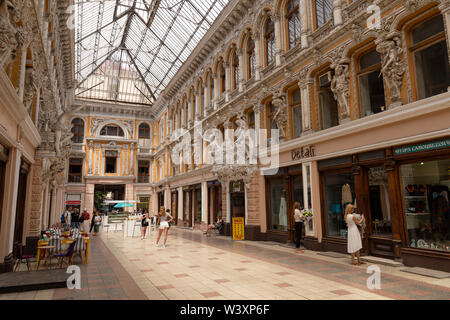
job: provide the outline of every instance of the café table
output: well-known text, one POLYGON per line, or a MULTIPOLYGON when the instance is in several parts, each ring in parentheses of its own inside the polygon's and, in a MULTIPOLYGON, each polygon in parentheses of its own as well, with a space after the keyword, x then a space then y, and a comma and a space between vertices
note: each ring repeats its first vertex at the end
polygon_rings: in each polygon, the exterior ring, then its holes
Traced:
MULTIPOLYGON (((54 249, 57 247, 55 246, 41 245, 45 242, 42 242, 40 246, 38 242, 38 244, 37 250, 38 249, 37 255, 36 266, 36 270, 38 270, 40 262, 41 250, 43 250, 44 256, 45 259, 45 250, 50 249, 54 249)), ((48 241, 46 241, 46 245, 47 243, 48 245, 48 241)))

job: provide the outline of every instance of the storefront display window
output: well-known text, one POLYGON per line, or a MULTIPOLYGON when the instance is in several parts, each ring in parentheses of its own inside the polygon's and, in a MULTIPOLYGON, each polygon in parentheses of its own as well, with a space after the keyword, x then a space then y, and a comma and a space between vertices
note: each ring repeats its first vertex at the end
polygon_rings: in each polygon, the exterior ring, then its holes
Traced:
POLYGON ((199 189, 197 190, 196 191, 196 203, 197 201, 196 208, 196 222, 201 223, 202 219, 202 205, 201 190, 199 189))
POLYGON ((324 196, 324 206, 326 226, 326 232, 327 236, 346 238, 347 236, 347 226, 344 220, 345 208, 348 203, 355 203, 355 192, 353 174, 349 171, 344 173, 330 174, 326 174, 323 176, 324 196))
POLYGON ((437 161, 423 162, 401 165, 401 180, 403 193, 405 213, 410 247, 430 249, 450 252, 449 214, 450 214, 449 198, 450 178, 450 160, 441 160, 437 161))
POLYGON ((269 221, 269 225, 270 229, 277 231, 287 231, 287 213, 286 190, 286 184, 285 180, 281 178, 282 179, 273 179, 269 181, 270 203, 269 221))
POLYGON ((148 212, 149 208, 150 198, 149 196, 144 196, 146 197, 139 197, 139 203, 137 205, 137 209, 146 209, 148 212))

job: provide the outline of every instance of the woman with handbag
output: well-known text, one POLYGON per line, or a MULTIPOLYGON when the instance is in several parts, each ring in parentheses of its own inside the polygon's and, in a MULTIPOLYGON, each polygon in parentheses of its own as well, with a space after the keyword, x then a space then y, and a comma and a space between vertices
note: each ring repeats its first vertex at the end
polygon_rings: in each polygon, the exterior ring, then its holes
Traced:
POLYGON ((150 219, 149 221, 148 215, 146 209, 144 209, 142 213, 141 220, 142 227, 142 231, 141 240, 145 239, 146 234, 147 230, 147 228, 149 225, 150 219))

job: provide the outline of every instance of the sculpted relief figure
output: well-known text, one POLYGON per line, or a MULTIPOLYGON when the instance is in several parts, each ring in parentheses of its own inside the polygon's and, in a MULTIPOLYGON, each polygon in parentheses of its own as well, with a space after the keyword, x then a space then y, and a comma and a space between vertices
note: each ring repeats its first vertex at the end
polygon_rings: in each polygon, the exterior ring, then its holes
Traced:
POLYGON ((381 54, 382 62, 382 69, 381 71, 386 82, 389 88, 390 92, 391 103, 396 104, 401 103, 401 90, 403 81, 403 77, 405 72, 405 68, 402 62, 402 58, 403 50, 401 47, 401 41, 399 37, 396 36, 391 39, 387 39, 378 41, 376 50, 381 54))
POLYGON ((237 155, 235 156, 239 157, 241 151, 244 150, 244 153, 243 158, 246 162, 249 158, 249 145, 246 140, 248 129, 249 129, 247 120, 245 115, 242 115, 237 118, 236 122, 237 128, 235 132, 236 140, 235 144, 237 147, 237 155))
POLYGON ((13 22, 12 12, 14 11, 14 5, 8 0, 0 0, 0 67, 2 67, 9 64, 16 59, 17 49, 19 45, 17 38, 17 26, 13 22))
POLYGON ((341 110, 341 115, 342 119, 348 118, 350 116, 349 99, 349 69, 348 64, 344 63, 339 63, 341 64, 337 64, 330 66, 335 70, 335 74, 331 82, 331 89, 338 104, 341 110))

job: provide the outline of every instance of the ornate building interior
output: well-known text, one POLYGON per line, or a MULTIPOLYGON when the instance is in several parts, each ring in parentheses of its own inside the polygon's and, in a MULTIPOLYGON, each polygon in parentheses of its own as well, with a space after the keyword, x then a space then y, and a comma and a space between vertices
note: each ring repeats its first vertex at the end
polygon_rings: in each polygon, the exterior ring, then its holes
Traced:
POLYGON ((26 241, 59 222, 61 214, 70 205, 93 212, 98 193, 112 193, 114 200, 133 203, 128 212, 144 208, 155 214, 163 207, 171 209, 178 228, 204 229, 220 217, 225 221, 224 236, 231 236, 233 218, 244 218, 246 240, 292 243, 294 239, 294 202, 313 212, 305 230, 304 245, 308 250, 346 252, 345 204, 352 203, 367 219, 363 249, 370 255, 403 261, 407 265, 450 270, 450 242, 448 194, 450 186, 450 45, 450 4, 448 0, 382 0, 376 1, 350 0, 238 0, 168 1, 0 0, 0 273, 11 265, 13 244, 26 241), (238 149, 242 142, 250 141, 253 149, 238 149), (218 141, 230 141, 224 149, 217 149, 218 141))

